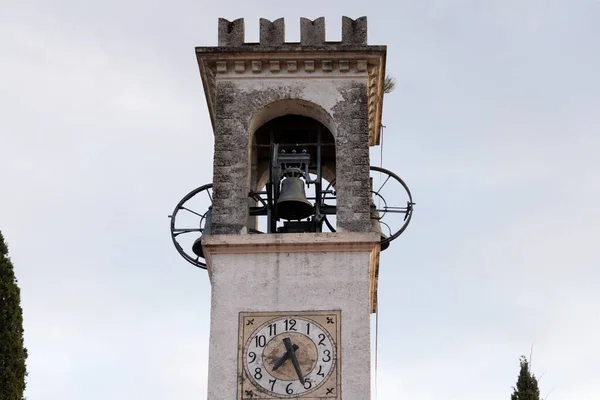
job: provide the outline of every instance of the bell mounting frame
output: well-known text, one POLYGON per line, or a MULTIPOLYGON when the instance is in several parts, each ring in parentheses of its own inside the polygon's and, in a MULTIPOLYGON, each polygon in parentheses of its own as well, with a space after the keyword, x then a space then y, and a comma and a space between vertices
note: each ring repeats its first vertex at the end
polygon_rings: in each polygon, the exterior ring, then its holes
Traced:
MULTIPOLYGON (((382 251, 388 248, 390 243, 403 233, 408 226, 412 218, 415 203, 413 201, 411 192, 406 183, 396 174, 384 168, 375 166, 370 166, 371 188, 371 221, 379 224, 382 235, 380 246, 382 251), (397 199, 399 192, 404 192, 406 205, 389 205, 388 200, 391 196, 385 196, 383 192, 386 188, 397 199), (385 232, 381 226, 385 226, 385 232)), ((324 222, 332 233, 337 231, 325 216, 324 222)), ((328 191, 335 186, 335 179, 325 188, 328 191)), ((327 209, 331 207, 325 204, 322 208, 327 209)))
POLYGON ((208 183, 193 190, 183 197, 177 205, 172 213, 168 216, 171 220, 170 225, 171 238, 175 247, 181 256, 187 261, 198 268, 207 269, 205 261, 203 257, 191 252, 192 246, 189 239, 184 243, 179 242, 184 238, 187 239, 188 234, 193 233, 199 234, 201 236, 193 235, 194 241, 202 236, 206 228, 207 217, 212 205, 212 183, 208 183), (194 209, 198 206, 192 203, 206 203, 206 199, 201 199, 205 196, 208 197, 209 206, 199 212, 194 209), (185 224, 184 228, 178 224, 185 224), (189 252, 183 248, 189 248, 189 252))
MULTIPOLYGON (((411 221, 415 204, 408 186, 398 175, 382 167, 371 166, 371 217, 372 223, 378 223, 382 233, 381 250, 385 250, 389 244, 404 232, 411 221), (394 198, 398 197, 398 191, 404 191, 406 199, 406 205, 391 205, 388 200, 390 195, 384 196, 383 189, 387 189, 394 194, 394 198)), ((200 240, 207 228, 208 215, 212 207, 212 183, 208 183, 193 190, 183 197, 169 216, 171 237, 175 248, 186 261, 199 268, 206 269, 207 267, 203 256, 195 254, 191 251, 193 245, 191 240, 200 240), (202 205, 200 211, 194 202, 202 205)), ((311 217, 313 226, 318 224, 320 232, 324 224, 332 233, 337 231, 327 217, 336 213, 336 206, 327 204, 326 200, 336 200, 335 179, 321 192, 321 196, 309 197, 315 201, 317 197, 321 200, 318 208, 315 204, 315 210, 320 210, 320 214, 315 213, 311 217)), ((253 216, 267 216, 267 224, 273 221, 272 207, 276 207, 277 199, 267 191, 258 192, 250 192, 248 196, 261 205, 249 208, 249 214, 253 216)), ((255 229, 249 229, 249 233, 256 234, 264 233, 255 229)))

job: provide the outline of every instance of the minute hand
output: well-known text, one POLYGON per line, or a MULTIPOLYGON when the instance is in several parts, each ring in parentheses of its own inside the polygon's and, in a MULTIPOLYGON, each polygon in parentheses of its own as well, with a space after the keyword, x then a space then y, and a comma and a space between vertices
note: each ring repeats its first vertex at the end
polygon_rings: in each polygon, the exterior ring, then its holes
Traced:
POLYGON ((291 341, 289 338, 284 338, 283 341, 293 365, 295 369, 301 384, 303 385, 305 384, 305 380, 300 369, 300 367, 297 359, 295 355, 291 341))

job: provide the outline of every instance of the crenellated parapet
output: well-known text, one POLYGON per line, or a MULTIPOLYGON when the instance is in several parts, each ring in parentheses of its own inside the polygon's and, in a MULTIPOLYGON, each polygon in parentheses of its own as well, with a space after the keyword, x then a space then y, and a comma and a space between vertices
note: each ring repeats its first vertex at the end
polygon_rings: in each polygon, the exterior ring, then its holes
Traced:
POLYGON ((365 16, 355 19, 344 16, 342 18, 342 43, 349 45, 367 45, 367 17, 365 16))
POLYGON ((225 46, 229 47, 240 46, 244 44, 245 32, 244 18, 241 18, 231 21, 221 18, 219 18, 218 25, 218 46, 225 46))
MULTIPOLYGON (((344 16, 342 19, 342 38, 341 42, 326 42, 325 18, 321 17, 313 20, 306 18, 300 18, 300 45, 305 46, 350 45, 354 46, 361 45, 367 45, 367 17, 365 16, 355 19, 344 16)), ((219 46, 231 47, 248 46, 256 46, 258 43, 245 43, 245 27, 243 18, 236 19, 232 21, 222 18, 218 20, 218 42, 219 46)), ((274 46, 297 45, 297 42, 285 42, 285 22, 282 17, 272 22, 268 19, 260 18, 260 37, 258 45, 271 47, 274 46)))
MULTIPOLYGON (((279 46, 285 44, 285 23, 283 18, 280 18, 272 22, 266 19, 262 18, 260 20, 260 43, 267 46, 279 46)), ((222 19, 220 19, 219 24, 220 24, 222 19)))
POLYGON ((321 46, 325 44, 325 20, 323 16, 314 20, 306 19, 308 18, 301 18, 300 22, 301 40, 301 44, 307 46, 321 46))
POLYGON ((218 46, 196 47, 196 53, 212 121, 214 127, 217 102, 217 83, 231 81, 259 81, 266 85, 270 82, 285 82, 284 87, 297 80, 333 80, 339 82, 344 80, 364 83, 367 100, 368 142, 370 146, 378 145, 380 141, 381 119, 383 105, 383 85, 385 74, 386 46, 367 45, 367 16, 354 19, 343 16, 342 21, 342 41, 326 41, 325 19, 321 17, 313 20, 305 18, 300 18, 300 42, 289 42, 285 40, 285 20, 281 18, 271 21, 264 18, 260 19, 259 43, 249 43, 245 41, 245 30, 243 18, 230 21, 221 17, 218 22, 218 46))

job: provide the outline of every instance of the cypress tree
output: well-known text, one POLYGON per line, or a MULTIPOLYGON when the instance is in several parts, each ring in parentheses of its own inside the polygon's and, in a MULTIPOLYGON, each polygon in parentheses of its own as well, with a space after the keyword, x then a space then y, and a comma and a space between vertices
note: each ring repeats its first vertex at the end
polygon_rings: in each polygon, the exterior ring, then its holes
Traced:
POLYGON ((540 393, 538 387, 538 382, 535 376, 531 373, 529 363, 525 356, 520 356, 520 371, 516 385, 513 389, 513 393, 511 396, 511 400, 540 400, 540 393))
POLYGON ((0 231, 0 400, 22 400, 25 387, 26 365, 27 352, 23 340, 22 311, 20 303, 20 292, 14 272, 12 263, 8 255, 8 248, 0 231))

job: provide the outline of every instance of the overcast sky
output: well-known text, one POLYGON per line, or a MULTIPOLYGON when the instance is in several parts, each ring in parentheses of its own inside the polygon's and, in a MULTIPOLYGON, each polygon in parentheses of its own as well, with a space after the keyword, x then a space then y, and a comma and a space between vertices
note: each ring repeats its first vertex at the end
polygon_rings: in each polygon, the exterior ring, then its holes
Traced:
MULTIPOLYGON (((600 179, 600 2, 596 0, 494 0, 302 1, 102 0, 1 0, 0 17, 0 227, 7 241, 21 289, 29 372, 27 394, 30 400, 205 399, 206 393, 210 285, 206 272, 188 265, 170 243, 167 215, 186 192, 212 180, 212 133, 193 47, 217 44, 217 17, 246 17, 247 41, 258 41, 258 18, 286 17, 287 40, 299 40, 299 17, 326 17, 327 40, 341 40, 341 15, 369 17, 369 43, 388 45, 388 72, 397 77, 397 89, 385 98, 383 166, 401 175, 412 189, 417 206, 411 227, 381 256, 377 399, 381 400, 508 400, 518 373, 518 357, 533 348, 533 371, 540 377, 541 392, 552 400, 600 400, 600 255, 600 179)), ((375 149, 372 164, 379 165, 379 148, 375 149)))

